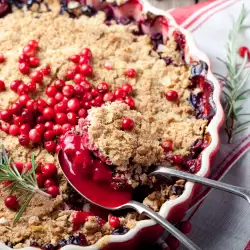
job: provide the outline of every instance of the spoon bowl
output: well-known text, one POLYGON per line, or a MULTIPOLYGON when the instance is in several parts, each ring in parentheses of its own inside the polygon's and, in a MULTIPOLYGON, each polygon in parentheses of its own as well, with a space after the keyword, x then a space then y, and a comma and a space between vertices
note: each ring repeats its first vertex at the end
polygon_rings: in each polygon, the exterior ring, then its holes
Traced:
POLYGON ((110 210, 118 210, 122 209, 131 208, 135 209, 138 213, 146 215, 157 222, 159 224, 186 246, 189 250, 199 250, 200 248, 180 231, 169 222, 162 217, 151 209, 143 204, 136 201, 132 200, 132 193, 128 191, 120 191, 112 190, 111 186, 100 183, 97 183, 93 180, 84 177, 74 169, 66 153, 62 150, 59 150, 58 156, 59 164, 66 179, 77 192, 87 200, 91 203, 103 208, 110 210))

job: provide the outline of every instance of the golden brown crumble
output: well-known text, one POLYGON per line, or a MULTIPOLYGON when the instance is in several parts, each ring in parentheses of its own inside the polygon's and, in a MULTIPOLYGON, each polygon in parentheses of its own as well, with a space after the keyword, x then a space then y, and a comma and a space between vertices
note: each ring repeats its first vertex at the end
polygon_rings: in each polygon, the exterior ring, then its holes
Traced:
MULTIPOLYGON (((129 110, 127 105, 116 102, 100 108, 91 110, 90 115, 92 123, 88 129, 91 139, 101 152, 117 165, 117 169, 122 171, 127 170, 126 177, 132 186, 136 186, 140 183, 147 183, 147 176, 142 169, 152 164, 161 162, 163 158, 163 151, 160 145, 161 141, 167 139, 173 140, 173 154, 187 155, 192 144, 203 135, 207 121, 202 119, 195 119, 193 111, 188 101, 190 93, 189 86, 190 68, 183 64, 180 53, 176 51, 176 44, 174 39, 169 39, 166 45, 159 48, 163 56, 169 56, 178 67, 171 65, 167 66, 155 51, 152 51, 152 46, 148 36, 135 36, 130 32, 137 28, 133 25, 122 26, 114 24, 108 27, 104 23, 104 12, 90 18, 82 16, 77 19, 71 19, 66 15, 59 15, 60 6, 57 1, 49 1, 51 12, 47 12, 43 4, 40 10, 45 13, 37 13, 38 6, 32 6, 33 11, 21 10, 15 10, 12 14, 0 19, 0 52, 5 54, 6 62, 0 65, 0 79, 5 81, 7 90, 0 93, 0 110, 9 107, 19 96, 9 89, 9 84, 12 80, 20 79, 25 82, 29 79, 18 71, 17 61, 23 47, 29 40, 34 39, 39 41, 39 50, 38 55, 42 67, 50 64, 52 72, 50 76, 44 78, 44 84, 39 86, 33 97, 40 97, 45 98, 44 88, 51 84, 55 78, 62 78, 71 63, 67 61, 69 56, 78 52, 84 47, 90 47, 94 56, 93 60, 94 76, 90 81, 95 86, 101 81, 107 81, 112 91, 128 82, 133 86, 133 96, 136 106, 136 110, 129 110), (131 134, 121 130, 121 121, 124 116, 134 118, 136 125, 131 134), (180 98, 178 103, 167 102, 163 93, 169 89, 177 90, 180 98), (132 79, 125 78, 124 73, 129 68, 134 68, 137 73, 136 78, 132 79), (110 62, 114 67, 108 71, 103 67, 105 62, 110 62)), ((6 194, 1 191, 0 196, 0 241, 4 242, 9 241, 16 244, 15 248, 29 246, 30 242, 35 241, 39 244, 51 242, 56 245, 60 239, 68 239, 73 232, 72 219, 74 211, 65 209, 63 200, 68 197, 66 180, 59 173, 60 189, 62 193, 55 200, 37 196, 33 199, 17 226, 12 226, 14 213, 4 207, 3 200, 6 194)), ((57 163, 56 157, 40 147, 24 148, 18 142, 17 138, 0 131, 0 144, 4 144, 10 155, 15 161, 28 162, 33 152, 38 161, 57 163)), ((173 185, 161 186, 160 190, 152 193, 144 200, 144 204, 148 205, 157 211, 166 200, 178 197, 181 193, 176 191, 175 187, 184 188, 184 181, 180 180, 173 185)), ((93 244, 102 237, 111 233, 112 229, 107 222, 101 227, 97 222, 97 218, 93 216, 79 229, 86 237, 89 244, 93 244)), ((135 213, 129 213, 123 217, 119 217, 122 225, 130 229, 134 227, 139 216, 135 213)))

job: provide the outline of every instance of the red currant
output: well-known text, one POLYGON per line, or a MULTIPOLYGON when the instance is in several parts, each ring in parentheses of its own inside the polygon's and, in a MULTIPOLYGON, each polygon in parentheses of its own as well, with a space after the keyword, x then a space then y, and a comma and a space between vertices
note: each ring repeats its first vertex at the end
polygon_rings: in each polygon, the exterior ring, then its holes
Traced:
POLYGON ((26 107, 28 111, 33 111, 37 110, 38 105, 36 100, 32 99, 30 100, 28 100, 26 104, 26 107))
POLYGON ((8 123, 4 123, 6 122, 2 123, 2 125, 0 122, 0 129, 6 133, 10 132, 9 131, 10 124, 8 123))
POLYGON ((64 124, 62 126, 62 133, 64 134, 71 130, 72 130, 72 125, 68 123, 64 124))
POLYGON ((165 152, 169 152, 172 151, 172 147, 173 143, 171 140, 166 140, 164 141, 163 141, 161 145, 165 152))
POLYGON ((68 121, 67 116, 67 115, 63 113, 57 113, 55 116, 55 120, 57 124, 63 125, 63 124, 67 123, 67 119, 68 121))
POLYGON ((69 60, 73 62, 74 63, 79 63, 80 57, 80 56, 76 54, 77 55, 73 55, 69 57, 69 60))
POLYGON ((15 136, 19 134, 19 127, 17 125, 13 124, 14 125, 10 125, 9 130, 9 134, 15 136))
POLYGON ((62 101, 60 102, 56 105, 55 106, 54 108, 56 113, 59 112, 66 112, 67 108, 67 102, 62 101))
POLYGON ((178 93, 174 90, 168 90, 165 94, 166 99, 169 101, 173 102, 177 101, 178 97, 178 93))
POLYGON ((26 45, 23 49, 23 54, 27 56, 35 56, 36 52, 35 48, 32 46, 26 45))
POLYGON ((83 48, 81 52, 81 56, 85 58, 90 59, 92 58, 92 53, 90 49, 88 48, 83 48))
POLYGON ((40 123, 38 124, 36 124, 34 128, 35 129, 41 134, 43 134, 45 130, 45 128, 44 124, 40 123))
POLYGON ((44 164, 41 168, 41 171, 45 178, 52 178, 57 175, 57 168, 55 164, 51 163, 46 163, 48 164, 44 164))
POLYGON ((56 186, 56 182, 52 179, 46 179, 44 183, 44 187, 47 188, 51 187, 52 186, 56 186))
POLYGON ((183 159, 182 156, 178 155, 173 155, 172 158, 173 164, 174 164, 178 165, 182 163, 183 159))
POLYGON ((9 196, 5 198, 4 203, 7 208, 13 210, 17 210, 19 208, 19 204, 16 196, 10 195, 9 196))
POLYGON ((28 135, 30 130, 31 130, 31 128, 29 124, 22 124, 19 129, 20 134, 24 134, 28 135))
POLYGON ((12 118, 12 112, 9 110, 4 110, 0 113, 0 117, 3 121, 7 122, 11 120, 12 118))
POLYGON ((44 133, 43 137, 44 135, 44 140, 47 141, 53 140, 55 136, 53 130, 48 130, 44 133))
POLYGON ((39 173, 37 174, 36 175, 37 184, 39 188, 43 188, 44 187, 44 183, 45 179, 43 175, 44 174, 39 173))
POLYGON ((52 130, 54 125, 53 123, 54 122, 49 121, 45 122, 44 126, 46 130, 52 130))
POLYGON ((54 117, 54 112, 53 108, 49 107, 46 107, 43 111, 43 115, 46 120, 52 120, 54 117))
POLYGON ((62 134, 62 129, 61 125, 57 124, 56 123, 53 127, 53 130, 54 134, 58 136, 62 134))
POLYGON ((120 226, 120 221, 118 217, 114 216, 111 215, 109 218, 109 223, 111 227, 116 228, 120 226))
POLYGON ((134 127, 134 121, 132 119, 128 118, 123 118, 122 123, 122 129, 127 130, 132 130, 134 127))
POLYGON ((40 65, 40 61, 39 58, 35 57, 34 58, 33 56, 29 58, 29 65, 32 67, 38 67, 40 65))
POLYGON ((39 130, 35 129, 31 129, 29 132, 29 138, 32 142, 36 143, 40 143, 41 141, 41 134, 39 130))
POLYGON ((19 95, 28 94, 29 92, 29 88, 25 83, 24 85, 23 83, 19 85, 17 89, 18 96, 19 95))
POLYGON ((3 63, 5 60, 5 58, 3 54, 4 53, 0 53, 0 63, 3 63))
POLYGON ((136 72, 135 69, 131 69, 133 68, 129 69, 125 72, 125 75, 130 78, 134 78, 136 76, 136 72))
POLYGON ((130 94, 132 93, 133 89, 131 85, 132 84, 126 83, 128 84, 124 84, 122 87, 122 89, 125 93, 130 94))
POLYGON ((80 66, 78 65, 73 65, 71 68, 71 70, 75 72, 75 74, 80 73, 80 66))
POLYGON ((10 109, 12 113, 12 114, 19 115, 21 114, 22 110, 22 105, 19 103, 15 103, 11 105, 10 109))
POLYGON ((47 105, 50 107, 54 107, 55 106, 57 102, 55 98, 51 97, 49 97, 46 101, 47 105))
POLYGON ((37 83, 41 83, 43 79, 43 73, 40 71, 35 71, 31 73, 30 76, 30 77, 32 80, 33 81, 37 83))
POLYGON ((2 92, 6 90, 5 84, 1 79, 0 81, 0 92, 2 92))
POLYGON ((59 90, 61 90, 65 85, 65 81, 60 79, 59 79, 54 82, 54 86, 59 90))
POLYGON ((50 74, 51 70, 51 68, 48 64, 46 67, 41 69, 41 72, 44 73, 42 74, 46 76, 50 74))
POLYGON ((125 103, 131 108, 129 109, 134 109, 135 105, 135 103, 133 99, 133 98, 130 97, 126 97, 124 101, 124 103, 125 103))
POLYGON ((76 74, 76 72, 72 70, 68 70, 65 75, 68 80, 73 80, 76 74))
POLYGON ((46 90, 46 95, 50 97, 54 97, 57 92, 57 88, 54 86, 49 86, 46 90))
POLYGON ((58 102, 62 101, 64 96, 63 95, 63 94, 59 92, 58 91, 54 97, 56 101, 57 102, 58 102))
POLYGON ((82 64, 80 70, 81 73, 85 76, 91 76, 93 73, 93 69, 91 65, 87 64, 82 64))
POLYGON ((84 92, 86 92, 90 91, 91 87, 91 85, 87 80, 83 80, 80 84, 84 89, 84 92))
POLYGON ((28 74, 30 70, 29 64, 27 62, 23 62, 19 64, 19 71, 23 74, 28 74))
POLYGON ((74 77, 74 82, 77 84, 79 84, 85 79, 83 75, 78 73, 78 75, 77 73, 74 77))
POLYGON ((26 134, 22 134, 18 136, 18 138, 20 145, 24 146, 28 146, 30 141, 29 138, 30 137, 26 134))
POLYGON ((28 91, 31 92, 35 92, 36 90, 36 83, 32 81, 30 81, 26 83, 27 88, 28 86, 28 91))
POLYGON ((44 142, 44 148, 49 152, 54 153, 56 149, 56 143, 53 141, 48 141, 44 142))
POLYGON ((118 88, 114 93, 115 98, 118 99, 116 98, 120 98, 124 99, 126 96, 126 92, 120 88, 118 88))
POLYGON ((78 97, 81 97, 84 93, 84 88, 79 84, 78 84, 74 86, 75 95, 78 97))
POLYGON ((20 84, 22 84, 22 81, 20 80, 15 80, 11 82, 10 85, 10 89, 15 92, 17 92, 17 89, 20 84))
POLYGON ((36 50, 38 49, 38 42, 35 40, 30 40, 28 43, 28 45, 32 47, 36 50))
POLYGON ((27 101, 31 99, 30 98, 27 94, 24 94, 20 96, 18 100, 18 101, 21 105, 26 106, 27 101))
POLYGON ((244 57, 246 53, 247 55, 249 53, 249 49, 247 47, 243 46, 239 48, 238 53, 241 57, 244 57))
POLYGON ((63 95, 67 97, 70 97, 74 95, 74 87, 71 85, 67 85, 63 87, 62 90, 63 95))
POLYGON ((69 110, 75 112, 73 111, 78 111, 80 107, 80 102, 77 98, 73 98, 69 100, 67 104, 67 105, 69 109, 69 110))
POLYGON ((51 186, 47 188, 46 191, 46 192, 52 196, 54 199, 58 194, 59 196, 59 188, 56 186, 51 186))
POLYGON ((110 93, 106 93, 103 98, 104 102, 110 102, 114 101, 115 98, 113 93, 109 92, 110 93))
POLYGON ((87 111, 85 109, 81 108, 78 112, 79 119, 80 118, 86 118, 87 116, 87 111))
POLYGON ((109 86, 106 82, 102 82, 97 85, 97 89, 99 93, 104 94, 108 92, 109 90, 109 86))
POLYGON ((77 124, 77 117, 75 113, 74 112, 70 112, 68 113, 67 114, 67 119, 70 124, 75 125, 77 124))

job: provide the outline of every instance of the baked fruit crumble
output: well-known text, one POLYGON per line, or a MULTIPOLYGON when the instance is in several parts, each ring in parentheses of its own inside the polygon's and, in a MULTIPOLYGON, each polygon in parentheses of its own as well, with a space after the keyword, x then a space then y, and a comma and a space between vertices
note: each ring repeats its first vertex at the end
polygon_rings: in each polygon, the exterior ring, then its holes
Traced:
POLYGON ((99 183, 107 183, 114 191, 129 190, 133 193, 133 197, 158 212, 165 201, 178 198, 183 192, 185 187, 185 180, 174 178, 166 181, 147 175, 158 165, 172 166, 185 171, 196 173, 200 168, 202 151, 209 143, 210 137, 206 130, 208 124, 213 115, 213 103, 211 96, 213 85, 206 80, 207 66, 205 62, 192 60, 190 65, 185 59, 186 39, 178 29, 171 33, 165 18, 149 15, 138 21, 136 15, 125 11, 131 4, 135 10, 140 9, 140 4, 135 0, 126 3, 105 1, 92 6, 76 1, 37 1, 1 0, 0 6, 0 143, 3 147, 1 155, 8 155, 13 163, 0 160, 0 241, 13 248, 29 246, 37 246, 43 249, 58 249, 65 245, 71 244, 84 246, 93 244, 106 235, 122 235, 135 227, 139 218, 136 212, 108 212, 90 204, 69 185, 64 177, 58 164, 57 154, 62 148, 75 166, 80 167, 87 177, 99 183), (3 165, 8 173, 14 170, 22 176, 24 182, 31 178, 35 179, 34 189, 27 207, 19 217, 17 215, 25 202, 24 194, 26 190, 15 184, 14 179, 2 178, 1 174, 6 174, 3 165), (78 140, 80 147, 75 147, 78 140))

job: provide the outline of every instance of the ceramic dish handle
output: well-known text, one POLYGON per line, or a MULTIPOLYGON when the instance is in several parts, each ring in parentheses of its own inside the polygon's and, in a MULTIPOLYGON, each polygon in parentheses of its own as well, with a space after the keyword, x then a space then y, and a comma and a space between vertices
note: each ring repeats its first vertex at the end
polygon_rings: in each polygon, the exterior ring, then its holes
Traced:
POLYGON ((185 235, 180 231, 173 225, 157 213, 148 207, 136 201, 131 201, 126 204, 120 207, 121 208, 132 208, 139 212, 140 214, 144 214, 154 220, 170 233, 180 241, 184 245, 190 250, 201 250, 200 248, 185 235))
POLYGON ((231 193, 235 194, 247 200, 250 205, 250 190, 245 188, 240 187, 228 184, 218 181, 213 180, 203 177, 177 170, 172 168, 164 167, 158 167, 156 170, 151 173, 151 175, 161 175, 166 177, 173 176, 186 179, 190 181, 206 185, 207 186, 222 190, 231 193))

